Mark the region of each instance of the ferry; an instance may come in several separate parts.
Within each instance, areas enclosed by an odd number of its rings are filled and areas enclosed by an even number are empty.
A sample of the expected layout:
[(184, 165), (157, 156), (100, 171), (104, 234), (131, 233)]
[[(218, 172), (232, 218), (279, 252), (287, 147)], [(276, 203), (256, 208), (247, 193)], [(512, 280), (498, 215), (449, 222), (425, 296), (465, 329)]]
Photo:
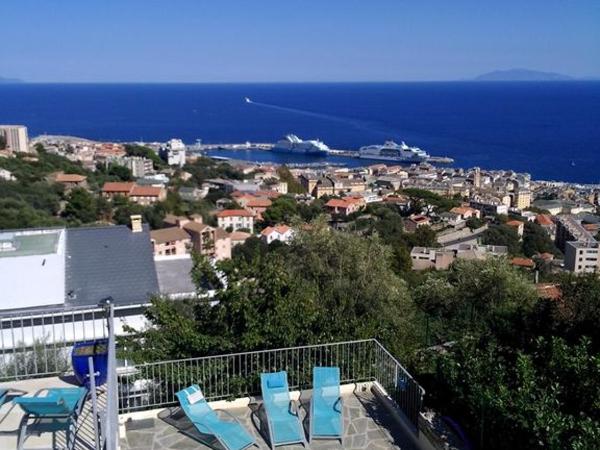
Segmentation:
[(363, 159), (382, 160), (386, 161), (418, 163), (428, 161), (431, 157), (427, 152), (417, 147), (411, 147), (404, 143), (398, 144), (393, 141), (387, 141), (382, 145), (372, 145), (361, 147), (359, 150), (359, 158)]
[(329, 147), (319, 140), (308, 140), (304, 141), (295, 135), (291, 134), (286, 136), (280, 140), (273, 146), (272, 151), (282, 153), (290, 153), (319, 156), (327, 155), (329, 151)]

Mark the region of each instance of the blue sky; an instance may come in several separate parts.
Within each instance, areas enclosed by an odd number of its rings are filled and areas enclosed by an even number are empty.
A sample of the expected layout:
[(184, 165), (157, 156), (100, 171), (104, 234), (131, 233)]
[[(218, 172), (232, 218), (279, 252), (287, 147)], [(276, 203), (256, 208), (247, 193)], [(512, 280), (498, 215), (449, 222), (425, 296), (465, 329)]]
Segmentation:
[(73, 82), (100, 81), (150, 82), (325, 81), (452, 80), (469, 78), (488, 71), (518, 67), (563, 73), (578, 77), (600, 76), (600, 0), (504, 0), (500, 1), (472, 0), (193, 0), (0, 0), (0, 76), (21, 78), (30, 81)]

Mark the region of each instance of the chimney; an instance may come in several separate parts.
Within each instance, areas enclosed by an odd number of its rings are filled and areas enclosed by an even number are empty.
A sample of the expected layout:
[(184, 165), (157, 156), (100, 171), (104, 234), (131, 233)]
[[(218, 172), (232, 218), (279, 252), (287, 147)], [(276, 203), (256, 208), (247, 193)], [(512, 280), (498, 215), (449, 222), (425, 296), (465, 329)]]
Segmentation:
[(135, 215), (131, 215), (130, 217), (131, 225), (131, 229), (133, 233), (143, 232), (142, 220), (142, 216), (138, 214)]

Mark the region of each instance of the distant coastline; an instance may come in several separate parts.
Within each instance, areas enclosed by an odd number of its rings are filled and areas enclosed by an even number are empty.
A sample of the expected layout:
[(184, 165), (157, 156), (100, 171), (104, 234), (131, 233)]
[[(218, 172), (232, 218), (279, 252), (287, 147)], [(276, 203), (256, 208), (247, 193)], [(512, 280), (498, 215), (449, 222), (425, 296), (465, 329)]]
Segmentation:
[(7, 78), (0, 76), (0, 84), (19, 84), (24, 83), (24, 80), (23, 80), (16, 78)]

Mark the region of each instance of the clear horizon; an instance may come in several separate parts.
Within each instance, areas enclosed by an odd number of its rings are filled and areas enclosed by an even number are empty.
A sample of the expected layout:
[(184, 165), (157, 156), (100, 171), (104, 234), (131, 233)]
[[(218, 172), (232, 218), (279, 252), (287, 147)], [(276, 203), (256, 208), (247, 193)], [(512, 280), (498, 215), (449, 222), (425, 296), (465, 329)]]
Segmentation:
[(30, 0), (6, 0), (0, 8), (3, 21), (0, 40), (10, 44), (4, 47), (0, 77), (21, 79), (27, 82), (82, 83), (270, 83), (465, 81), (488, 72), (518, 68), (562, 74), (578, 78), (600, 78), (600, 2), (586, 0), (574, 3), (555, 0), (533, 0), (524, 4), (515, 0), (489, 4), (468, 0), (449, 3), (441, 0), (418, 4), (387, 0), (367, 4), (358, 0), (333, 0), (326, 2), (291, 0), (285, 2), (270, 0), (250, 3), (239, 0), (212, 2), (196, 0), (177, 0), (172, 2), (131, 0), (126, 2), (107, 0), (100, 3), (69, 0), (53, 3)]

